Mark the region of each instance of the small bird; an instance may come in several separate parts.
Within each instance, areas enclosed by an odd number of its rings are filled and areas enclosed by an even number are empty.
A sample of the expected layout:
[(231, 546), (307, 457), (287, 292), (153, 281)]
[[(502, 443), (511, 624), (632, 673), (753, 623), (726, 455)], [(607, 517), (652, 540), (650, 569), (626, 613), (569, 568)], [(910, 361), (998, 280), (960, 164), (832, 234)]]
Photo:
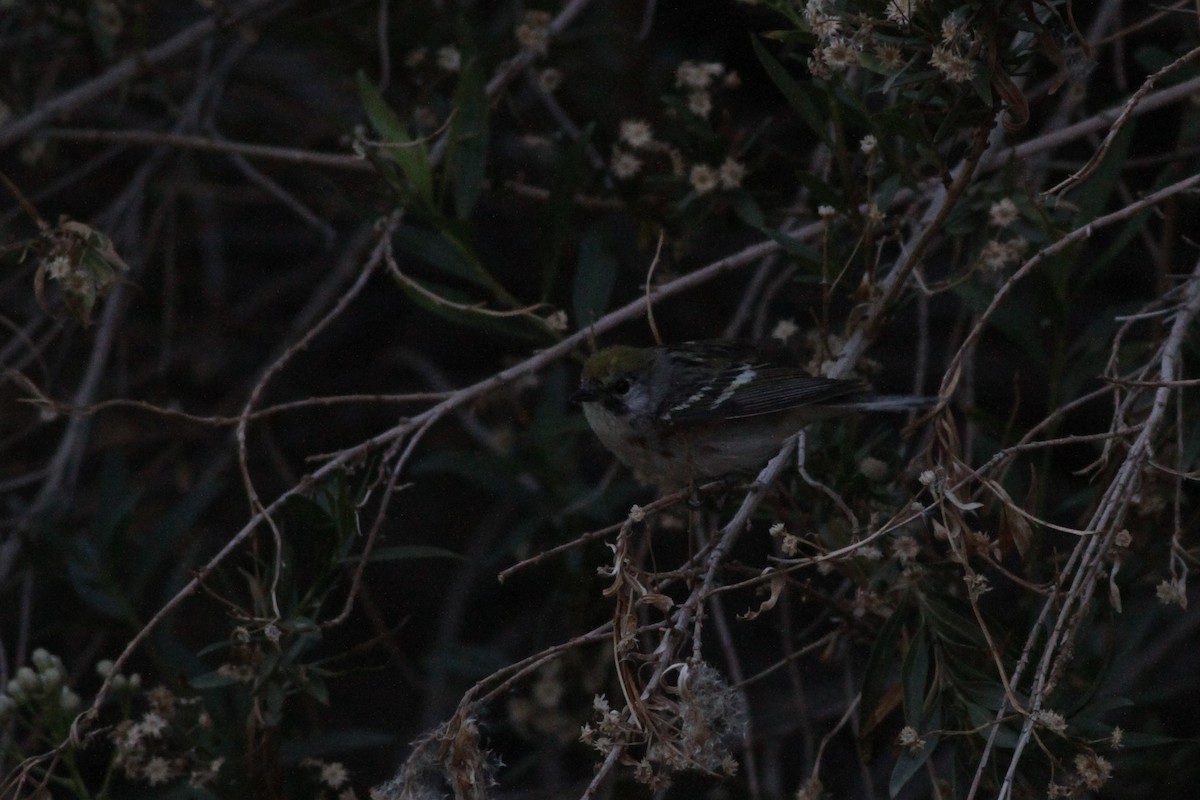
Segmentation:
[(872, 395), (862, 382), (815, 377), (790, 362), (783, 346), (770, 347), (747, 341), (712, 340), (644, 348), (618, 345), (605, 348), (588, 357), (583, 369), (580, 389), (572, 395), (601, 442), (642, 479), (665, 488), (687, 487), (700, 480), (759, 470), (779, 450), (785, 440), (813, 421), (860, 411), (909, 411), (933, 405), (937, 398)]

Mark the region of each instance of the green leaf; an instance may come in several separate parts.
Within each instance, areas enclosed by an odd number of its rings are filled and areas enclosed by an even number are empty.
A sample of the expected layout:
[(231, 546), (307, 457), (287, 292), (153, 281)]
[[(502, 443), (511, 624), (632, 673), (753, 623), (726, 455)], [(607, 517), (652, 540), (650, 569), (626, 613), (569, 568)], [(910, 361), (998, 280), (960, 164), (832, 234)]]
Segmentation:
[(789, 256), (795, 258), (811, 267), (818, 269), (822, 266), (822, 257), (818, 251), (805, 243), (780, 231), (760, 226), (760, 231), (782, 246)]
[(898, 608), (885, 622), (875, 637), (867, 661), (861, 688), (860, 719), (864, 724), (875, 711), (892, 679), (894, 666), (900, 650), (900, 636), (905, 616)]
[(107, 549), (127, 531), (140, 495), (139, 491), (132, 486), (127, 464), (120, 451), (112, 451), (104, 457), (99, 475), (98, 501), (94, 528), (99, 544)]
[[(403, 282), (398, 282), (403, 292), (417, 305), (439, 316), (458, 324), (485, 329), (489, 331), (535, 342), (545, 342), (547, 338), (545, 326), (526, 317), (499, 317), (448, 306), (435, 300), (430, 296)], [(453, 303), (469, 306), (479, 303), (478, 298), (470, 297), (459, 291), (443, 285), (406, 276), (410, 280), (428, 292)]]
[(460, 220), (468, 218), (475, 205), (482, 190), (487, 159), (489, 110), (484, 76), (479, 58), (467, 58), (462, 68), (455, 94), (455, 115), (451, 127), (452, 149), (449, 155), (449, 167), (453, 178), (455, 211)]
[(611, 251), (611, 243), (608, 230), (598, 225), (592, 225), (585, 232), (581, 243), (573, 290), (573, 311), (576, 324), (579, 328), (586, 328), (603, 315), (609, 304), (616, 276), (618, 263)]
[(350, 728), (315, 734), (303, 739), (294, 739), (281, 743), (280, 751), (282, 760), (288, 764), (295, 764), (306, 758), (328, 757), (332, 754), (370, 748), (380, 748), (395, 743), (396, 737), (393, 732), (364, 728)]
[(898, 757), (889, 781), (889, 797), (896, 797), (903, 788), (929, 758), (935, 748), (935, 744), (927, 739), (924, 746), (914, 751), (904, 748)]
[(557, 168), (545, 208), (541, 246), (542, 283), (543, 297), (549, 296), (555, 281), (563, 249), (567, 240), (570, 217), (575, 205), (575, 196), (582, 186), (585, 177), (586, 155), (595, 128), (594, 123), (588, 125), (563, 153)]
[(192, 532), (194, 524), (221, 492), (222, 486), (215, 480), (195, 487), (166, 513), (146, 536), (140, 537), (129, 558), (124, 572), (133, 578), (131, 595), (139, 594), (155, 571), (177, 557), (179, 543)]
[(499, 298), (509, 299), (508, 293), (483, 266), (465, 239), (448, 230), (433, 231), (405, 224), (397, 227), (393, 240), (398, 251), (412, 256), (431, 267), (490, 291)]
[(410, 137), (405, 126), (371, 82), (360, 72), (357, 77), (358, 91), (371, 126), (387, 147), (380, 148), (378, 152), (385, 158), (399, 167), (412, 194), (421, 201), (427, 210), (434, 210), (433, 169), (425, 142)]
[(761, 229), (765, 223), (765, 216), (760, 206), (749, 192), (739, 190), (733, 194), (731, 201), (734, 213), (749, 227)]
[(196, 689), (207, 689), (218, 688), (237, 684), (243, 682), (235, 678), (215, 671), (193, 677), (189, 680), (189, 684)]
[(930, 661), (929, 647), (925, 637), (924, 626), (919, 626), (909, 645), (908, 651), (905, 655), (901, 676), (906, 724), (918, 729), (924, 711)]
[(1103, 214), (1114, 193), (1126, 177), (1127, 161), (1132, 140), (1138, 126), (1136, 117), (1130, 119), (1128, 124), (1122, 128), (1112, 143), (1109, 149), (1088, 178), (1068, 192), (1067, 199), (1079, 209), (1075, 219), (1077, 225), (1090, 221)]
[(956, 602), (947, 597), (935, 596), (922, 592), (918, 596), (924, 621), (928, 624), (932, 633), (946, 645), (975, 649), (985, 646), (984, 639), (978, 628), (965, 603)]
[[(398, 545), (376, 548), (371, 552), (369, 560), (372, 563), (386, 561), (403, 561), (436, 558), (444, 558), (461, 561), (467, 560), (461, 555), (451, 550), (431, 546), (411, 545)], [(358, 558), (352, 557), (345, 560), (349, 562), (356, 562)]]
[(265, 699), (266, 712), (264, 716), (267, 724), (271, 726), (278, 726), (282, 721), (283, 713), (286, 697), (283, 687), (276, 683), (272, 682), (265, 687), (265, 692), (262, 693)]
[(432, 452), (413, 465), (413, 474), (457, 475), (473, 485), (499, 497), (517, 499), (528, 496), (529, 490), (520, 481), (514, 471), (512, 457), (492, 453), (467, 450), (455, 450), (446, 448)]
[(784, 67), (762, 44), (757, 36), (752, 36), (751, 41), (755, 53), (770, 78), (802, 120), (815, 132), (822, 142), (831, 145), (828, 138), (827, 120), (807, 93), (804, 87), (793, 78)]

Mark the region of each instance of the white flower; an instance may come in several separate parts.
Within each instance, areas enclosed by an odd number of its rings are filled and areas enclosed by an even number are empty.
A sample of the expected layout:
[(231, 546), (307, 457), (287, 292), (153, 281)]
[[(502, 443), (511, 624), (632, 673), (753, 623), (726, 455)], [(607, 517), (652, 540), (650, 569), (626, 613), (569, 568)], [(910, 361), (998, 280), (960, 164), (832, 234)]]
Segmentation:
[(828, 44), (821, 50), (821, 60), (830, 68), (834, 70), (843, 70), (858, 63), (858, 47), (854, 42), (843, 37), (838, 37), (830, 40)]
[(159, 756), (153, 756), (146, 764), (144, 770), (144, 775), (151, 786), (168, 782), (172, 776), (169, 763), (163, 758)]
[(910, 23), (913, 15), (920, 4), (922, 0), (888, 0), (888, 4), (885, 12), (887, 17), (890, 21), (907, 25)]
[(915, 729), (910, 726), (905, 726), (901, 730), (897, 738), (898, 744), (914, 752), (922, 750), (925, 745), (925, 741), (919, 735)]
[(692, 167), (689, 176), (689, 180), (696, 193), (702, 195), (711, 192), (717, 187), (718, 181), (718, 176), (716, 171), (711, 166), (700, 164)]
[(929, 63), (944, 75), (951, 82), (965, 82), (970, 80), (974, 73), (974, 67), (971, 61), (949, 48), (939, 46), (934, 48)]
[(710, 63), (690, 61), (684, 61), (676, 68), (676, 87), (702, 90), (708, 87), (714, 78), (723, 74), (725, 70), (724, 65), (719, 63)]
[(1182, 582), (1178, 580), (1165, 579), (1156, 586), (1156, 595), (1159, 602), (1165, 605), (1177, 605), (1183, 609), (1187, 609), (1187, 602), (1186, 589)]
[(450, 46), (443, 46), (437, 50), (436, 60), (437, 66), (446, 71), (451, 73), (458, 72), (461, 66), (461, 55), (457, 48)]
[(695, 91), (688, 95), (688, 108), (693, 114), (706, 119), (712, 109), (711, 97), (707, 91)]
[(644, 509), (640, 505), (634, 504), (629, 511), (628, 518), (634, 522), (640, 522), (644, 521), (646, 514)]
[(339, 762), (332, 762), (321, 765), (320, 776), (320, 782), (331, 788), (335, 789), (346, 783), (348, 779), (348, 774), (343, 765)]
[(654, 142), (652, 126), (644, 120), (625, 119), (620, 124), (620, 140), (634, 149), (644, 148)]
[(726, 190), (732, 190), (740, 187), (745, 174), (745, 166), (732, 158), (727, 158), (722, 164), (719, 169), (719, 181), (722, 188)]
[(60, 689), (59, 706), (64, 712), (72, 713), (78, 709), (81, 703), (81, 699), (70, 687), (64, 686)]
[(882, 559), (882, 552), (879, 548), (872, 545), (865, 545), (857, 548), (855, 554), (860, 557), (870, 561), (877, 561)]
[(965, 20), (960, 13), (956, 12), (949, 15), (942, 20), (941, 27), (942, 39), (945, 44), (951, 44), (966, 34)]
[(142, 734), (148, 738), (157, 738), (168, 726), (167, 720), (157, 713), (153, 712), (146, 712), (138, 725)]
[(616, 177), (623, 180), (628, 179), (633, 177), (641, 171), (643, 164), (639, 158), (631, 153), (620, 151), (616, 151), (610, 165), (610, 169)]
[(994, 226), (1003, 228), (1012, 224), (1018, 217), (1018, 210), (1015, 204), (1011, 199), (1006, 197), (992, 204), (989, 209), (989, 221)]
[(776, 324), (771, 334), (771, 338), (778, 339), (785, 342), (798, 332), (799, 328), (793, 319), (781, 319)]

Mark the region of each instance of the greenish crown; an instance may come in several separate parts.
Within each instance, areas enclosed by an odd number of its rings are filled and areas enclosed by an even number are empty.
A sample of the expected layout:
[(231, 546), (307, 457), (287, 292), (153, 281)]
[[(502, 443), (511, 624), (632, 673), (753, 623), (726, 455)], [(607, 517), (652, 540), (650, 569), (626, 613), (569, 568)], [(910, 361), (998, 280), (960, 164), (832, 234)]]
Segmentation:
[(653, 360), (653, 350), (649, 348), (640, 348), (622, 345), (615, 345), (603, 349), (590, 356), (584, 364), (582, 374), (584, 379), (603, 383), (607, 379), (616, 375), (627, 375), (649, 368)]

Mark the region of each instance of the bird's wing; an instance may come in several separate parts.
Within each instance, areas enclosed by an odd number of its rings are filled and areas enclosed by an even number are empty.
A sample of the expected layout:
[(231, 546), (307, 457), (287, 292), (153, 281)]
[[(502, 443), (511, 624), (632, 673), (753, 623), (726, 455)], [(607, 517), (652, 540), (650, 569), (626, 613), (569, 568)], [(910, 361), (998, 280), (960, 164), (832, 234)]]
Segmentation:
[(814, 377), (794, 367), (759, 365), (743, 362), (719, 371), (711, 382), (687, 396), (668, 396), (660, 408), (660, 419), (673, 424), (700, 424), (718, 419), (746, 417), (772, 413), (806, 405), (819, 405), (861, 393), (865, 387), (857, 381)]

